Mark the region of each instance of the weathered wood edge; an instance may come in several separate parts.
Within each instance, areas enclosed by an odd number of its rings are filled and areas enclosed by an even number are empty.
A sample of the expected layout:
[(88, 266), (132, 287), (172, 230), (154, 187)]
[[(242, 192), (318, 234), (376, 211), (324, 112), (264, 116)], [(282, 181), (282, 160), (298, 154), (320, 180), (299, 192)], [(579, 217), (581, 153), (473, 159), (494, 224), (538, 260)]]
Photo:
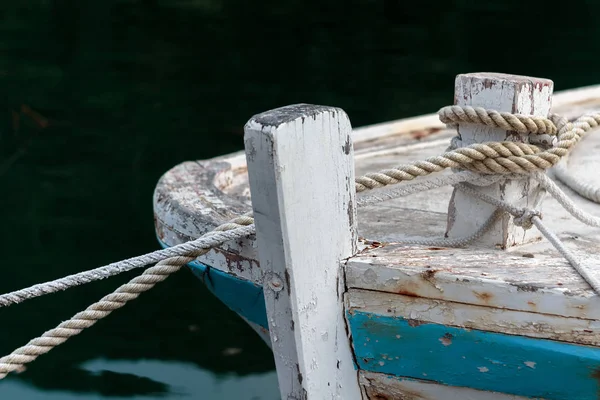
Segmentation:
[(429, 380), (449, 385), (530, 397), (548, 397), (555, 400), (564, 399), (596, 400), (598, 393), (598, 368), (600, 364), (600, 348), (542, 339), (462, 328), (430, 323), (420, 324), (401, 318), (382, 315), (376, 315), (356, 309), (353, 314), (347, 314), (358, 366), (363, 370), (398, 376)]
[(545, 400), (540, 398), (535, 399), (489, 391), (484, 391), (461, 387), (443, 385), (430, 381), (395, 377), (394, 376), (366, 371), (360, 371), (359, 376), (359, 380), (363, 394), (363, 399), (368, 400)]
[[(242, 151), (206, 160), (184, 162), (167, 171), (160, 179), (154, 193), (154, 213), (156, 234), (161, 242), (171, 246), (195, 239), (215, 227), (250, 210), (249, 199), (245, 196), (232, 196), (224, 191), (237, 179), (246, 175), (246, 154)], [(395, 143), (399, 138), (401, 143), (423, 146), (434, 145), (439, 138), (449, 137), (436, 113), (366, 126), (353, 129), (352, 136), (355, 146), (355, 158), (367, 156), (375, 147), (375, 142)], [(197, 261), (256, 283), (262, 282), (262, 273), (255, 249), (256, 245), (253, 237), (239, 243), (233, 243), (200, 257)], [(600, 85), (586, 87), (558, 92), (553, 97), (553, 110), (558, 110), (568, 117), (577, 116), (564, 107), (579, 105), (600, 97)], [(190, 195), (202, 200), (201, 203), (190, 202)], [(181, 199), (173, 196), (178, 190), (185, 193)], [(380, 151), (387, 152), (393, 151), (387, 147)]]
[[(508, 267), (501, 270), (486, 264), (485, 257), (481, 257), (478, 268), (466, 268), (477, 264), (472, 261), (478, 256), (467, 249), (451, 249), (414, 247), (388, 244), (383, 248), (371, 248), (348, 260), (346, 266), (346, 281), (349, 288), (370, 290), (425, 298), (520, 311), (535, 312), (561, 316), (595, 320), (600, 320), (600, 296), (595, 295), (592, 290), (568, 290), (576, 285), (567, 283), (564, 288), (560, 286), (549, 288), (536, 286), (534, 282), (524, 285), (513, 272), (520, 269), (511, 264), (526, 266), (529, 270), (535, 270), (536, 264), (544, 260), (539, 258), (514, 257), (506, 261)], [(565, 265), (558, 265), (556, 269), (570, 269), (565, 260)], [(577, 277), (572, 271), (568, 276)]]
[(600, 346), (600, 323), (595, 320), (558, 316), (533, 312), (516, 311), (485, 306), (476, 306), (467, 304), (394, 294), (356, 289), (350, 289), (345, 295), (346, 311), (351, 314), (356, 310), (383, 316), (402, 317), (416, 324), (430, 323), (499, 333), (560, 341), (584, 345)]
[[(419, 131), (429, 128), (444, 128), (444, 124), (439, 121), (437, 114), (432, 113), (416, 117), (402, 119), (355, 128), (353, 131), (353, 139), (355, 146), (363, 142), (382, 138), (388, 136), (395, 135), (399, 132)], [(600, 85), (590, 85), (590, 86), (556, 92), (553, 97), (553, 108), (560, 108), (570, 103), (577, 102), (583, 102), (600, 97)], [(451, 97), (449, 95), (449, 102)]]
[(352, 353), (345, 329), (342, 295), (338, 284), (343, 277), (340, 266), (342, 260), (356, 253), (357, 245), (353, 148), (351, 138), (351, 126), (348, 116), (339, 108), (299, 104), (268, 111), (253, 117), (245, 126), (245, 144), (259, 258), (265, 274), (263, 286), (271, 339), (282, 399), (359, 399), (360, 393)]

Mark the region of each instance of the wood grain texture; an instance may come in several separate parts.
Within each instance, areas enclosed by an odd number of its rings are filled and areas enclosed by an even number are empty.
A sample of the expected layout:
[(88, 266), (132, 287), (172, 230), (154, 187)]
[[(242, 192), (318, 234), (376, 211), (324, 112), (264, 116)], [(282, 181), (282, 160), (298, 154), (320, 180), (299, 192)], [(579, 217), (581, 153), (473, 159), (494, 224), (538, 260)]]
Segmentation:
[[(428, 299), (419, 297), (354, 289), (350, 289), (345, 295), (346, 310), (351, 313), (356, 310), (381, 316), (401, 316), (410, 320), (415, 324), (432, 323), (462, 328), (473, 329), (489, 332), (493, 332), (595, 346), (600, 346), (600, 321), (573, 317), (565, 317), (536, 312), (537, 305), (533, 301), (529, 304), (531, 311), (516, 311), (491, 307), (483, 305), (479, 306), (454, 302)], [(487, 294), (483, 292), (478, 295), (484, 299)]]
[(557, 256), (547, 255), (534, 252), (535, 257), (524, 257), (520, 254), (506, 254), (498, 250), (431, 248), (388, 244), (381, 247), (370, 249), (348, 261), (346, 271), (346, 281), (349, 288), (365, 289), (460, 303), (521, 311), (528, 311), (566, 317), (572, 317), (600, 321), (600, 299), (566, 261)]
[[(458, 74), (455, 84), (455, 105), (481, 107), (503, 112), (547, 117), (551, 107), (551, 98), (553, 90), (553, 81), (544, 79), (502, 74), (482, 73)], [(481, 200), (455, 190), (449, 203), (447, 233), (448, 237), (464, 237), (476, 231), (494, 212), (495, 207)], [(537, 207), (543, 196), (538, 184), (531, 180), (512, 181), (508, 180), (478, 190), (495, 198), (507, 201), (519, 207)], [(506, 248), (539, 239), (540, 235), (535, 231), (527, 231), (514, 224), (512, 216), (506, 215), (478, 241), (486, 246)], [(461, 146), (465, 147), (475, 143), (481, 143), (497, 141), (512, 141), (529, 143), (528, 135), (486, 126), (471, 124), (459, 124), (458, 134), (461, 139)]]
[(527, 400), (545, 400), (541, 398), (535, 398), (517, 396), (495, 392), (477, 390), (468, 388), (444, 385), (425, 380), (402, 378), (384, 374), (365, 371), (361, 371), (359, 375), (359, 380), (364, 393), (364, 400)]
[(550, 400), (596, 400), (600, 389), (598, 377), (600, 373), (600, 348), (542, 339), (444, 325), (415, 320), (408, 316), (375, 314), (358, 310), (352, 310), (347, 313), (357, 362), (361, 370), (415, 379), (425, 379), (441, 384), (534, 398), (539, 397)]
[[(155, 230), (160, 241), (169, 247), (198, 238), (209, 230), (233, 218), (251, 210), (245, 152), (238, 152), (208, 160), (184, 162), (168, 171), (159, 180), (154, 195)], [(438, 154), (446, 148), (454, 132), (444, 128), (434, 113), (424, 116), (387, 122), (354, 129), (352, 133), (355, 149), (355, 166), (358, 174), (363, 174), (421, 158)], [(411, 217), (412, 213), (425, 214), (406, 202), (387, 202), (359, 213), (359, 233), (363, 236), (383, 241), (410, 235), (415, 222)], [(255, 239), (252, 237), (246, 240), (229, 244), (200, 257), (199, 261), (239, 278), (251, 280), (259, 285), (262, 281), (262, 272), (256, 251)], [(555, 93), (553, 100), (553, 111), (571, 118), (600, 108), (600, 85)], [(428, 213), (424, 224), (428, 229), (417, 234), (426, 236), (443, 235), (448, 202), (435, 200), (435, 192), (426, 197), (420, 198), (418, 202), (426, 202), (428, 210), (435, 210), (434, 214)], [(395, 218), (406, 209), (409, 218)], [(572, 159), (569, 166), (575, 165), (578, 160)], [(442, 195), (450, 197), (443, 190)]]
[(360, 394), (350, 346), (346, 332), (342, 298), (343, 280), (340, 262), (357, 251), (357, 245), (353, 155), (350, 120), (342, 110), (330, 107), (303, 105), (294, 105), (270, 111), (253, 117), (245, 127), (245, 143), (260, 263), (265, 274), (263, 284), (271, 338), (282, 398), (287, 400), (314, 399), (359, 399)]

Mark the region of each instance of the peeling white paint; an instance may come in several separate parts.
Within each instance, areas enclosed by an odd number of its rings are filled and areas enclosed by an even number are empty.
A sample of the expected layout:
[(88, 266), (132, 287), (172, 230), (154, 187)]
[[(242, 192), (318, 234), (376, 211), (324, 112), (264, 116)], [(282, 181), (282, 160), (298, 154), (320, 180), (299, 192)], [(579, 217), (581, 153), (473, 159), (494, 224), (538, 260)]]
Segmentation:
[[(353, 187), (347, 185), (346, 181), (354, 182), (354, 164), (350, 138), (351, 128), (348, 117), (342, 110), (330, 107), (303, 105), (294, 105), (266, 112), (255, 117), (245, 126), (245, 141), (259, 258), (266, 273), (274, 273), (284, 278), (285, 288), (277, 292), (264, 288), (267, 313), (277, 322), (269, 327), (272, 335), (278, 335), (280, 339), (273, 349), (282, 399), (316, 398), (359, 400), (360, 393), (351, 350), (346, 331), (342, 298), (345, 283), (339, 263), (357, 251), (356, 210), (349, 205), (355, 204)], [(327, 337), (335, 338), (335, 343), (329, 343)]]
[(447, 337), (443, 337), (439, 338), (439, 340), (442, 344), (442, 345), (446, 346), (450, 346), (452, 343), (452, 339)]
[[(526, 327), (525, 321), (505, 315), (493, 314), (499, 309), (506, 308), (534, 315), (545, 314), (590, 321), (593, 333), (588, 333), (587, 327), (577, 328), (577, 334), (557, 330), (556, 335), (575, 341), (586, 342), (599, 331), (600, 302), (589, 294), (585, 284), (580, 281), (561, 258), (553, 255), (547, 247), (537, 245), (526, 251), (535, 257), (522, 264), (519, 254), (504, 253), (499, 259), (494, 251), (482, 252), (469, 250), (472, 256), (466, 258), (461, 250), (445, 258), (424, 249), (396, 252), (385, 245), (379, 253), (368, 250), (365, 254), (371, 269), (366, 275), (354, 274), (352, 264), (348, 268), (349, 286), (370, 288), (375, 290), (392, 291), (407, 283), (419, 283), (418, 276), (426, 264), (439, 266), (445, 272), (436, 274), (435, 283), (417, 288), (417, 295), (439, 301), (443, 304), (458, 302), (484, 307), (491, 314), (492, 324), (499, 327), (514, 326), (527, 332), (540, 332), (545, 335), (556, 325), (535, 322)], [(185, 163), (168, 172), (161, 180), (155, 194), (155, 211), (157, 218), (157, 230), (161, 231), (166, 245), (174, 245), (196, 238), (213, 227), (249, 210), (249, 203), (244, 153), (203, 162), (204, 171), (211, 169), (216, 171), (219, 163), (231, 163), (228, 170), (219, 172), (211, 179), (201, 180), (197, 163)], [(445, 205), (437, 199), (450, 194), (444, 190), (410, 199), (409, 208), (401, 202), (393, 201), (361, 213), (361, 231), (380, 241), (392, 241), (404, 236), (419, 235), (425, 237), (440, 236), (443, 232)], [(434, 114), (409, 120), (368, 127), (359, 136), (373, 141), (364, 144), (357, 165), (359, 171), (370, 172), (396, 164), (399, 157), (407, 161), (438, 154), (443, 146), (440, 137), (448, 137), (448, 130), (431, 136), (440, 145), (411, 147), (416, 141), (411, 138), (409, 131), (442, 127)], [(557, 94), (553, 100), (557, 106), (554, 111), (570, 117), (580, 114), (588, 108), (596, 108), (600, 103), (600, 86)], [(234, 273), (239, 277), (261, 283), (263, 272), (256, 261), (256, 242), (251, 239), (246, 242), (234, 243), (224, 247), (232, 254), (239, 252), (242, 258), (240, 271)], [(231, 272), (231, 260), (224, 256), (208, 254), (203, 261), (220, 270)], [(578, 235), (589, 236), (592, 244), (600, 242), (597, 237), (563, 220), (551, 217), (546, 219), (546, 223), (566, 226)], [(470, 327), (481, 323), (477, 317), (469, 316), (465, 321)], [(477, 298), (472, 291), (494, 295), (489, 300)], [(459, 318), (451, 319), (446, 311), (438, 318), (446, 318), (453, 324), (459, 323)], [(546, 204), (545, 216), (554, 214), (552, 202)], [(525, 287), (521, 291), (514, 284), (515, 276)], [(585, 211), (597, 212), (594, 206), (583, 204)], [(568, 244), (586, 249), (580, 242), (574, 240)], [(435, 211), (429, 217), (423, 217), (424, 211)], [(279, 335), (271, 335), (271, 340), (278, 343)], [(418, 317), (432, 315), (431, 309)], [(399, 213), (403, 208), (411, 212)], [(538, 287), (528, 286), (533, 281)], [(427, 253), (427, 259), (418, 257)]]
[[(365, 394), (363, 400), (380, 398), (384, 399), (437, 400), (532, 400), (528, 398), (495, 392), (477, 390), (461, 387), (456, 387), (439, 384), (426, 380), (410, 379), (404, 380), (397, 377), (373, 372), (359, 371), (360, 383)], [(428, 374), (422, 374), (425, 378)], [(381, 394), (381, 397), (376, 397)]]
[[(553, 84), (551, 80), (503, 74), (475, 73), (457, 75), (455, 83), (455, 105), (478, 107), (504, 112), (547, 117), (550, 107)], [(447, 235), (452, 238), (469, 236), (491, 216), (496, 207), (455, 189), (448, 208), (448, 217)], [(534, 207), (542, 197), (542, 192), (535, 181), (510, 181), (479, 188), (478, 190), (493, 197), (509, 201), (517, 207)], [(512, 218), (505, 216), (476, 242), (492, 248), (497, 245), (505, 248), (539, 239), (542, 235), (536, 230), (527, 230), (515, 225)], [(506, 141), (529, 142), (528, 135), (477, 124), (461, 124), (458, 128), (461, 139), (461, 146), (465, 147), (475, 143)]]
[(536, 362), (531, 361), (528, 361), (524, 362), (525, 365), (530, 368), (535, 369), (536, 363)]
[[(377, 315), (401, 317), (423, 322), (428, 322), (465, 329), (475, 329), (484, 331), (518, 335), (589, 345), (600, 346), (600, 321), (587, 319), (562, 317), (540, 313), (508, 310), (468, 304), (387, 293), (368, 290), (350, 289), (345, 295), (346, 307), (349, 312), (356, 310), (372, 313)], [(437, 338), (444, 346), (451, 345), (453, 339), (449, 336)], [(396, 309), (390, 312), (392, 304)], [(413, 317), (418, 314), (418, 318)]]

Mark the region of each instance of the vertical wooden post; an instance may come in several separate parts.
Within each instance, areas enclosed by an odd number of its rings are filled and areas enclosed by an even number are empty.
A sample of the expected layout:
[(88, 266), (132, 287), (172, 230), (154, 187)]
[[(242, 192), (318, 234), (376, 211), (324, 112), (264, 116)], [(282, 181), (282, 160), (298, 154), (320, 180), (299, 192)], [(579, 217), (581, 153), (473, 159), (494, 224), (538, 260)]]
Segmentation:
[[(512, 75), (489, 73), (471, 73), (457, 76), (455, 83), (455, 105), (481, 107), (498, 111), (547, 117), (551, 107), (551, 98), (554, 84), (551, 80)], [(476, 231), (493, 213), (494, 207), (482, 201), (455, 190), (450, 201), (448, 215), (447, 236), (452, 237), (468, 236)], [(533, 180), (512, 181), (508, 180), (481, 189), (484, 193), (509, 202), (520, 207), (538, 207), (543, 193)], [(506, 248), (538, 239), (538, 232), (534, 229), (526, 230), (514, 224), (512, 217), (505, 215), (478, 243), (485, 245)], [(470, 124), (462, 124), (457, 127), (462, 146), (478, 143), (494, 141), (516, 141), (528, 143), (528, 137), (517, 132)]]
[(264, 288), (270, 332), (282, 398), (286, 400), (359, 399), (360, 393), (345, 321), (342, 298), (345, 286), (341, 269), (342, 260), (355, 254), (357, 247), (353, 152), (350, 121), (342, 109), (301, 104), (276, 109), (253, 117), (245, 126), (245, 144), (260, 263), (265, 273)]

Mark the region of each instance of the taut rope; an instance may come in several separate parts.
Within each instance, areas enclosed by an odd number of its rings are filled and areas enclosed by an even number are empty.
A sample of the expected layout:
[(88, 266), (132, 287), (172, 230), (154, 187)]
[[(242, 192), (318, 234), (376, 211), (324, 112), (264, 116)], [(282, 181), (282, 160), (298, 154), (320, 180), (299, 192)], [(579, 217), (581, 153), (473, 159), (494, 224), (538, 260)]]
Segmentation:
[(531, 128), (534, 134), (542, 133), (549, 134), (557, 131), (557, 141), (554, 146), (545, 150), (533, 144), (513, 142), (495, 142), (476, 144), (451, 150), (441, 155), (420, 161), (356, 178), (356, 191), (360, 192), (410, 180), (449, 168), (467, 169), (484, 174), (525, 174), (545, 170), (557, 164), (588, 131), (600, 124), (600, 114), (584, 115), (572, 123), (557, 115), (551, 115), (551, 119), (510, 114), (470, 107), (448, 106), (439, 111), (440, 121), (450, 124), (463, 123), (483, 124), (488, 126), (520, 131)]
[[(408, 241), (412, 244), (431, 244), (445, 246), (464, 246), (481, 236), (504, 211), (513, 214), (515, 222), (527, 229), (534, 224), (596, 291), (600, 293), (600, 282), (588, 273), (567, 248), (542, 224), (539, 213), (534, 210), (520, 209), (476, 191), (462, 182), (468, 182), (481, 185), (490, 184), (502, 178), (519, 179), (530, 173), (575, 217), (591, 226), (600, 226), (600, 220), (579, 210), (553, 182), (540, 172), (557, 164), (588, 131), (600, 124), (600, 114), (582, 116), (573, 123), (556, 115), (546, 118), (509, 114), (480, 108), (449, 106), (439, 110), (440, 121), (449, 124), (472, 123), (529, 134), (533, 141), (552, 143), (546, 138), (556, 136), (556, 142), (549, 148), (524, 143), (508, 142), (495, 142), (476, 144), (451, 150), (439, 156), (356, 178), (356, 192), (362, 192), (410, 180), (449, 168), (456, 168), (469, 170), (427, 182), (420, 182), (397, 189), (359, 197), (358, 203), (360, 207), (426, 190), (451, 184), (498, 207), (491, 218), (468, 238)], [(201, 255), (227, 241), (249, 236), (255, 232), (253, 218), (245, 215), (220, 226), (192, 242), (45, 283), (0, 296), (0, 307), (86, 283), (158, 261), (156, 265), (71, 318), (0, 359), (0, 380), (13, 371), (20, 371), (28, 363), (86, 329), (146, 291)]]

